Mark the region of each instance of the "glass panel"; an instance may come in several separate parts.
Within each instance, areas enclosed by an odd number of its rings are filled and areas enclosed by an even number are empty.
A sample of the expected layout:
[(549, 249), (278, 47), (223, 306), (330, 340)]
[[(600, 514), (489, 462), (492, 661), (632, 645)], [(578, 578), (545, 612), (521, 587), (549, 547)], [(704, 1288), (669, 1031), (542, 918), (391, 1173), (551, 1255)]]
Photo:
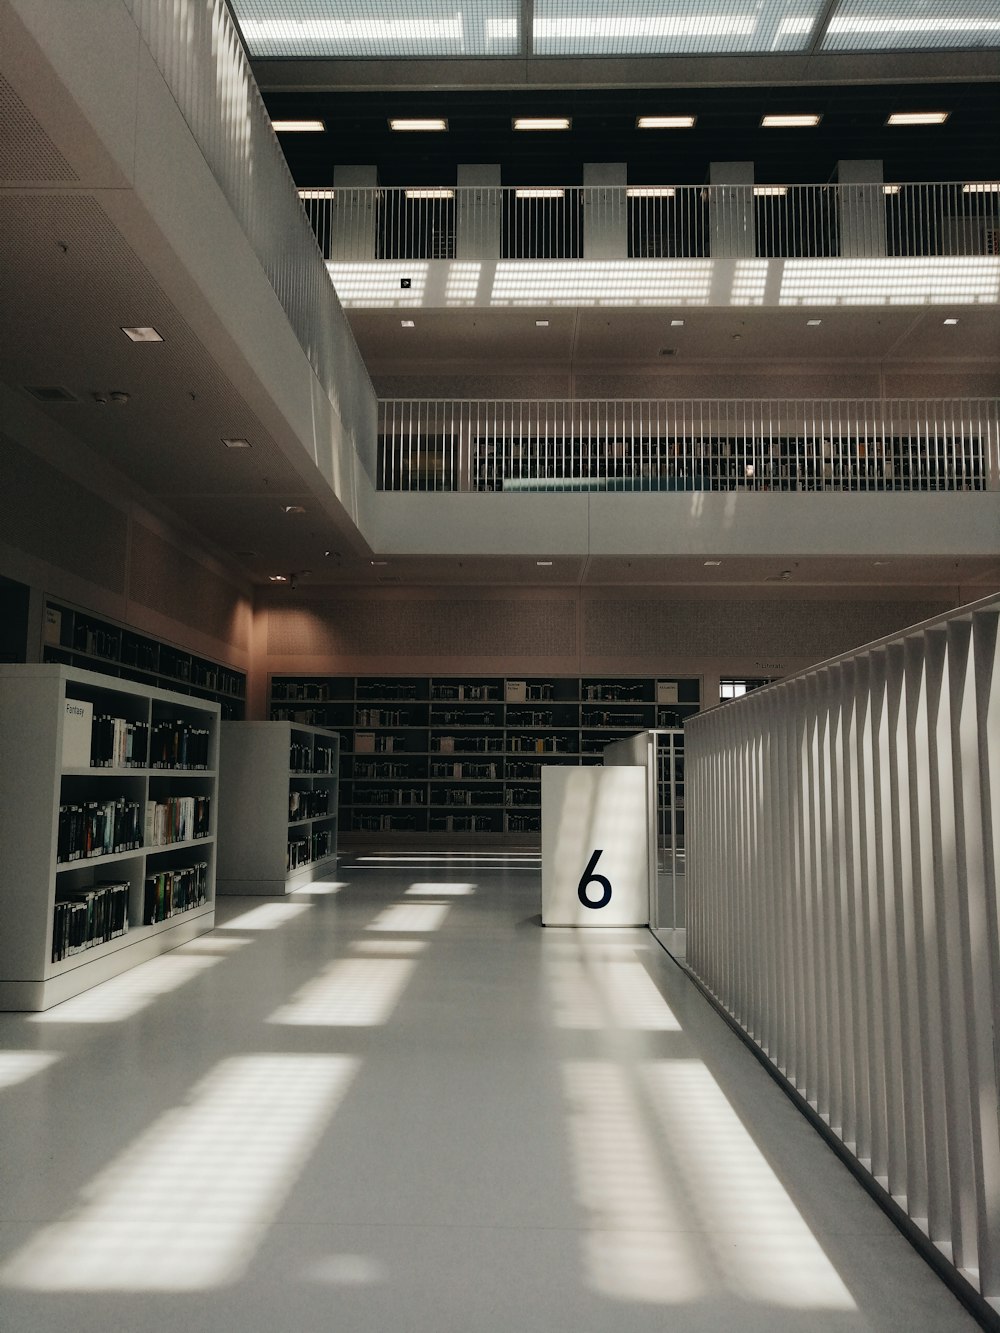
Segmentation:
[(841, 0), (830, 21), (822, 46), (822, 50), (880, 50), (994, 47), (1000, 45), (1000, 0)]
[(534, 52), (539, 55), (651, 55), (681, 53), (798, 51), (809, 48), (817, 20), (823, 9), (823, 0), (675, 0), (671, 3), (651, 0), (536, 0), (533, 28)]
[(501, 56), (519, 53), (519, 0), (382, 0), (377, 9), (365, 0), (233, 0), (232, 6), (249, 51), (254, 58), (379, 58), (457, 56)]

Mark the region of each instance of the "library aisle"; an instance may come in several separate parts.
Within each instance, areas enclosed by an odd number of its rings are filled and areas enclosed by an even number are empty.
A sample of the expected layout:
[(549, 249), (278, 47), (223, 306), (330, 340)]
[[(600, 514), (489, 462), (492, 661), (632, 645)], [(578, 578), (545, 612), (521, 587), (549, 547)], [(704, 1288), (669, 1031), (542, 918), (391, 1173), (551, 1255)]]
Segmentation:
[(626, 1333), (667, 1329), (780, 1333), (974, 1329), (975, 1324), (849, 1175), (646, 931), (542, 930), (537, 854), (344, 856), (335, 876), (284, 898), (220, 900), (215, 930), (41, 1014), (0, 1014), (0, 1325), (6, 1333), (286, 1331), (290, 1333)]

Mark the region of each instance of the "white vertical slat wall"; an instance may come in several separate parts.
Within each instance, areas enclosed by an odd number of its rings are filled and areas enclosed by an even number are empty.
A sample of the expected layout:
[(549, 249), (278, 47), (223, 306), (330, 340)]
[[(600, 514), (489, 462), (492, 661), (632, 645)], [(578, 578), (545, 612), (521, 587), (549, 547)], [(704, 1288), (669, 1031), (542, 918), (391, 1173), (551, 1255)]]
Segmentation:
[(688, 968), (988, 1307), (1000, 1313), (1000, 1095), (997, 1028), (1000, 1011), (1000, 914), (996, 873), (1000, 845), (1000, 598), (972, 605), (776, 683), (687, 721)]

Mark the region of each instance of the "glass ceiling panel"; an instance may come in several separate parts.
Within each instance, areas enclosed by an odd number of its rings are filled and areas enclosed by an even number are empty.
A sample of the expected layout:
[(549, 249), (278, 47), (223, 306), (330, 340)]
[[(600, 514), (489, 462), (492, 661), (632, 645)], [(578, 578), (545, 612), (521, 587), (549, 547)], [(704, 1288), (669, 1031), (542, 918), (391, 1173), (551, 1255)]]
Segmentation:
[(345, 58), (349, 59), (463, 56), (499, 56), (518, 54), (520, 0), (232, 0), (232, 7), (252, 58)]
[(825, 51), (861, 50), (895, 50), (1000, 47), (1000, 0), (841, 0), (830, 21), (822, 46)]
[(809, 49), (825, 0), (534, 0), (533, 46), (536, 55), (638, 55), (791, 52)]

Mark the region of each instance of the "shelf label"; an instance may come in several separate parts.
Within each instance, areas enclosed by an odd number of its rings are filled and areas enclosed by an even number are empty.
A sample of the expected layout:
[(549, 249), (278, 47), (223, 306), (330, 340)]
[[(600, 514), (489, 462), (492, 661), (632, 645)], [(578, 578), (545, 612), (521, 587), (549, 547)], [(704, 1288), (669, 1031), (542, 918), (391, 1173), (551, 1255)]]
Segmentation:
[(93, 702), (67, 698), (64, 702), (64, 711), (62, 746), (62, 764), (63, 768), (80, 767), (89, 767), (91, 763), (91, 750), (93, 711)]

